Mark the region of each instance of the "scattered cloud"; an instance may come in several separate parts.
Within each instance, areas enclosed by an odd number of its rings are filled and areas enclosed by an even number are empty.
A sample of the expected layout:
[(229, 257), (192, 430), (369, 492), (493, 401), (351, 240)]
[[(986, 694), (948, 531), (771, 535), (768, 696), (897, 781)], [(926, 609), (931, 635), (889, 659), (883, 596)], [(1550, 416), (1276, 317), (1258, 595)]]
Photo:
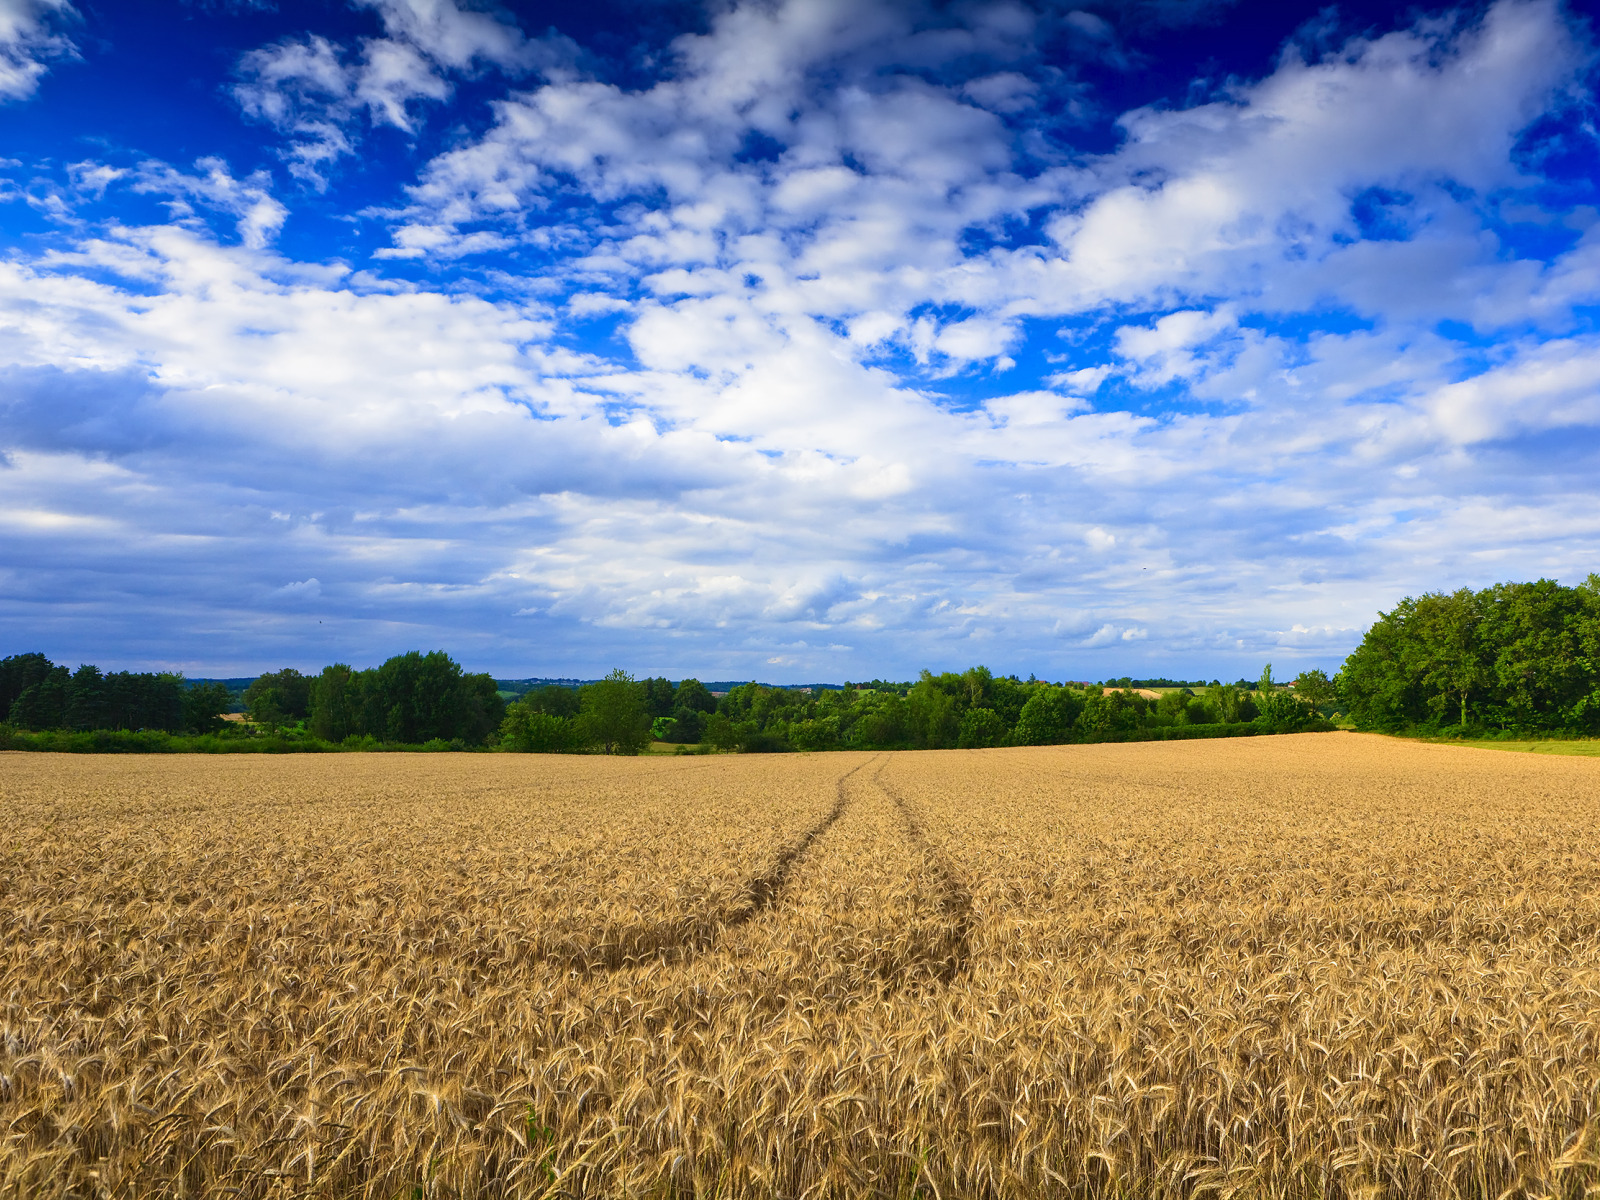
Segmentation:
[(361, 0), (361, 6), (374, 11), (382, 24), (384, 36), (361, 39), (353, 48), (315, 34), (289, 38), (248, 52), (239, 60), (233, 93), (244, 114), (272, 126), (292, 139), (283, 152), (292, 174), (313, 186), (326, 186), (330, 165), (354, 150), (363, 121), (414, 133), (416, 105), (448, 101), (453, 91), (451, 77), (494, 68), (512, 75), (559, 64), (570, 54), (570, 45), (559, 38), (530, 42), (514, 24), (489, 13), (460, 8), (453, 0)]
[[(261, 249), (277, 234), (288, 214), (287, 208), (271, 194), (271, 179), (264, 171), (258, 171), (242, 181), (234, 178), (226, 161), (208, 156), (195, 162), (200, 174), (188, 174), (163, 163), (142, 163), (133, 186), (134, 191), (167, 196), (166, 204), (174, 220), (182, 222), (193, 216), (197, 204), (234, 217), (239, 239), (250, 249)], [(101, 188), (124, 174), (108, 168), (77, 164), (77, 178), (91, 180)]]
[(314, 577), (301, 581), (288, 583), (277, 589), (274, 594), (285, 599), (298, 600), (313, 600), (321, 597), (321, 583)]
[(51, 60), (76, 55), (76, 46), (60, 29), (79, 15), (68, 0), (0, 0), (0, 102), (27, 99), (33, 95)]
[[(299, 216), (247, 158), (71, 164), (57, 191), (74, 218), (53, 243), (0, 259), (0, 512), (34, 515), (5, 524), (0, 615), (21, 629), (61, 620), (43, 583), (95, 562), (129, 613), (162, 611), (168, 637), (218, 633), (354, 657), (425, 643), (561, 674), (625, 660), (642, 669), (825, 678), (927, 665), (1090, 673), (1089, 663), (1192, 662), (1224, 675), (1271, 651), (1321, 662), (1352, 642), (1378, 604), (1421, 586), (1574, 570), (1600, 548), (1592, 478), (1600, 437), (1600, 339), (1593, 330), (1600, 224), (1552, 199), (1524, 145), (1528, 128), (1566, 103), (1594, 61), (1583, 27), (1554, 2), (1503, 0), (1482, 12), (1286, 48), (1271, 68), (1189, 104), (1127, 111), (1096, 153), (1071, 149), (1061, 123), (1086, 86), (1039, 50), (1056, 33), (1106, 66), (1135, 69), (1116, 29), (1084, 14), (1054, 18), (1014, 5), (728, 3), (635, 72), (593, 70), (559, 34), (536, 40), (491, 11), (388, 1), (368, 5), (373, 37), (294, 33), (244, 56), (232, 93), (255, 127), (287, 138), (288, 171), (337, 195), (332, 167), (380, 124), (415, 135), (473, 77), (494, 97), (388, 199), (347, 222), (380, 226), (384, 245), (314, 255), (288, 249)], [(127, 194), (161, 206), (156, 216), (90, 217)]]

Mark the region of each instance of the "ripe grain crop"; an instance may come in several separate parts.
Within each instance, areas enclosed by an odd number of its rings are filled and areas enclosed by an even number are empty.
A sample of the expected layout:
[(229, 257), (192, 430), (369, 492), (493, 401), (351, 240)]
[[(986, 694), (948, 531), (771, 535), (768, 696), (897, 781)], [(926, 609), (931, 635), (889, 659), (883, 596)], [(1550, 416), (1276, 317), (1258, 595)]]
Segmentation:
[(0, 755), (0, 974), (0, 1189), (12, 1196), (1156, 1196), (1585, 1195), (1600, 1179), (1600, 763), (1328, 734), (1226, 741), (915, 753), (634, 759), (419, 755), (214, 759)]

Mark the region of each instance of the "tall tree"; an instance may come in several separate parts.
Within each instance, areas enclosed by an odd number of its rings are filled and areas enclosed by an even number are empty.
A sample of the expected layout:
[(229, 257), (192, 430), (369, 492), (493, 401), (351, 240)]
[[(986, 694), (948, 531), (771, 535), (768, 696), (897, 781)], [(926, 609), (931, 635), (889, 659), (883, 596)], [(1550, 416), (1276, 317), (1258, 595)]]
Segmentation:
[(72, 676), (65, 666), (55, 666), (41, 679), (24, 689), (11, 706), (8, 716), (10, 721), (22, 728), (37, 731), (60, 729), (67, 726), (67, 705)]
[(284, 668), (276, 672), (264, 673), (249, 685), (244, 694), (244, 703), (254, 717), (258, 711), (278, 713), (280, 720), (295, 721), (303, 720), (309, 715), (311, 704), (311, 679), (293, 668)]
[(47, 679), (56, 668), (43, 653), (26, 653), (7, 657), (0, 661), (0, 720), (7, 719), (12, 706), (25, 690)]
[(693, 678), (686, 678), (677, 685), (674, 695), (674, 706), (688, 708), (704, 713), (710, 713), (717, 710), (717, 700), (700, 680)]
[(208, 683), (199, 683), (189, 686), (183, 695), (183, 716), (185, 728), (196, 733), (214, 733), (225, 726), (221, 716), (232, 708), (232, 697), (226, 684), (220, 681)]
[(361, 687), (358, 675), (348, 664), (336, 663), (325, 667), (312, 681), (308, 690), (310, 711), (309, 727), (312, 735), (324, 741), (339, 742), (362, 732)]
[(643, 688), (625, 671), (617, 668), (601, 680), (583, 687), (580, 692), (579, 732), (583, 739), (608, 754), (636, 754), (649, 743), (651, 719), (646, 709)]

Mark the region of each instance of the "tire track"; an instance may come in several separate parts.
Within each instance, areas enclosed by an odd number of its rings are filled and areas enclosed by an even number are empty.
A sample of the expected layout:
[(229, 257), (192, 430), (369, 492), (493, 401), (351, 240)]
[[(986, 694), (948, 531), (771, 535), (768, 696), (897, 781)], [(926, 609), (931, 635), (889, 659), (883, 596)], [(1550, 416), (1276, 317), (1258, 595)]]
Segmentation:
[(792, 873), (797, 862), (808, 850), (815, 841), (833, 827), (849, 807), (849, 799), (845, 786), (845, 781), (875, 760), (869, 760), (851, 769), (836, 781), (836, 800), (828, 815), (777, 856), (771, 869), (750, 881), (746, 888), (748, 907), (725, 923), (730, 928), (749, 921), (774, 904), (780, 892)]
[(927, 836), (915, 806), (881, 777), (888, 763), (887, 757), (875, 771), (871, 781), (894, 805), (917, 852), (929, 866), (937, 881), (938, 905), (947, 927), (943, 937), (929, 949), (929, 963), (932, 975), (942, 984), (947, 985), (964, 973), (970, 959), (972, 930), (976, 920), (971, 892), (942, 850)]
[(839, 821), (851, 804), (845, 782), (877, 759), (869, 759), (848, 770), (835, 781), (836, 799), (826, 816), (794, 841), (780, 849), (766, 870), (748, 880), (736, 894), (741, 898), (735, 905), (718, 911), (698, 913), (675, 921), (645, 924), (618, 931), (601, 942), (575, 941), (550, 946), (533, 956), (587, 972), (607, 972), (660, 963), (676, 964), (715, 948), (727, 932), (750, 922), (776, 904), (793, 871), (813, 845)]

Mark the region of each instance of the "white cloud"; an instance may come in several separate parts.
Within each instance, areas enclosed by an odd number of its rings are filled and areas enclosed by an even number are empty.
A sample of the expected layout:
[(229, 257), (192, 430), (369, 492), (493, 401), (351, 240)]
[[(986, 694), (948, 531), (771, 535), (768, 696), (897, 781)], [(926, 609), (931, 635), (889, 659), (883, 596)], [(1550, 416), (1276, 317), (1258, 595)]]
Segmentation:
[(576, 318), (592, 317), (631, 310), (632, 306), (629, 302), (618, 297), (597, 293), (578, 293), (567, 301), (567, 310)]
[[(52, 249), (0, 261), (0, 513), (22, 513), (0, 557), (48, 573), (139, 547), (129, 579), (178, 577), (219, 612), (251, 594), (286, 623), (299, 596), (362, 650), (465, 638), (461, 651), (588, 671), (598, 647), (666, 646), (694, 671), (769, 663), (811, 677), (970, 659), (976, 645), (1004, 644), (1022, 672), (1073, 656), (1238, 656), (1289, 643), (1318, 655), (1405, 588), (1492, 571), (1562, 571), (1600, 548), (1587, 460), (1531, 463), (1516, 441), (1558, 431), (1576, 447), (1600, 425), (1600, 346), (1573, 326), (1574, 307), (1595, 295), (1596, 233), (1546, 263), (1524, 262), (1485, 234), (1486, 211), (1524, 188), (1509, 151), (1518, 130), (1574, 78), (1585, 51), (1554, 4), (1502, 2), (1471, 28), (1435, 23), (1352, 43), (1312, 63), (1290, 54), (1269, 75), (1197, 107), (1130, 113), (1122, 146), (1064, 164), (1036, 155), (1035, 99), (1058, 96), (1034, 53), (1037, 17), (1003, 4), (934, 9), (814, 1), (720, 6), (638, 89), (580, 75), (498, 18), (446, 4), (376, 5), (384, 36), (345, 46), (310, 35), (247, 56), (236, 95), (251, 116), (291, 136), (293, 169), (314, 180), (374, 122), (412, 129), (463, 72), (542, 70), (500, 98), (489, 128), (432, 159), (392, 213), (392, 242), (378, 256), (427, 266), (387, 281), (274, 251), (286, 213), (265, 179), (204, 158), (193, 173), (148, 163), (126, 179), (171, 205), (167, 225), (77, 227)], [(1352, 202), (1374, 186), (1406, 191), (1406, 240), (1362, 240)], [(999, 396), (993, 370), (1042, 348), (1054, 369)], [(1483, 353), (1438, 332), (1441, 314), (1514, 334)], [(119, 167), (74, 165), (72, 196), (114, 191)], [(627, 347), (572, 348), (612, 313)], [(220, 245), (200, 217), (219, 213), (238, 226), (239, 245)], [(494, 254), (497, 277), (458, 268), (472, 254)], [(1303, 334), (1276, 319), (1337, 317)], [(1110, 45), (1093, 21), (1075, 21), (1083, 40)]]
[(389, 38), (419, 48), (428, 58), (446, 68), (461, 70), (481, 61), (505, 68), (529, 67), (538, 62), (539, 54), (515, 25), (486, 12), (461, 9), (454, 0), (357, 0), (361, 4), (378, 12)]
[(354, 50), (314, 34), (253, 50), (240, 57), (233, 94), (245, 114), (275, 127), (293, 139), (284, 152), (293, 174), (316, 187), (325, 185), (327, 167), (354, 149), (363, 114), (370, 123), (413, 132), (415, 104), (448, 100), (454, 89), (449, 77), (488, 66), (516, 74), (540, 67), (553, 68), (571, 56), (571, 46), (560, 38), (529, 42), (516, 26), (487, 13), (460, 9), (453, 0), (356, 0), (379, 14), (386, 36), (363, 39)]
[[(283, 224), (288, 214), (285, 206), (270, 194), (271, 180), (265, 172), (257, 171), (242, 181), (234, 178), (227, 163), (218, 158), (205, 157), (194, 164), (205, 174), (190, 175), (161, 163), (145, 163), (138, 172), (133, 190), (169, 196), (168, 207), (176, 218), (184, 218), (192, 213), (191, 201), (236, 217), (239, 237), (246, 246), (257, 250), (271, 241)], [(115, 178), (120, 172), (108, 176), (102, 172), (91, 176), (95, 178)]]
[(984, 408), (995, 418), (1009, 426), (1036, 426), (1059, 422), (1069, 414), (1085, 407), (1083, 400), (1046, 391), (1030, 391), (990, 399), (984, 402)]
[(1422, 404), (1446, 439), (1462, 444), (1518, 434), (1578, 426), (1600, 427), (1600, 339), (1562, 339), (1524, 347), (1506, 362), (1469, 379), (1439, 386), (1424, 398)]
[(77, 17), (76, 9), (66, 0), (0, 0), (0, 101), (25, 99), (33, 95), (50, 59), (75, 55), (75, 48), (71, 40), (57, 31), (59, 25)]
[(102, 198), (110, 185), (128, 174), (126, 170), (91, 161), (68, 164), (68, 176), (74, 188), (80, 193), (97, 199)]
[(969, 81), (962, 85), (962, 93), (984, 107), (996, 112), (1010, 114), (1022, 112), (1034, 106), (1039, 90), (1039, 86), (1026, 76), (1014, 71), (1004, 71)]

